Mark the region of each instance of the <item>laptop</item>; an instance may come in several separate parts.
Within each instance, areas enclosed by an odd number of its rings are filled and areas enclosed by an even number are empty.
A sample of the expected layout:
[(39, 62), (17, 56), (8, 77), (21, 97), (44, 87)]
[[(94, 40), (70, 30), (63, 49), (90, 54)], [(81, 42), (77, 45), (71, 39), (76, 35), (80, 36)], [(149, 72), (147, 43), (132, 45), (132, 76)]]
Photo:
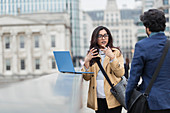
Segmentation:
[(53, 51), (56, 63), (59, 71), (63, 73), (67, 73), (82, 74), (93, 74), (93, 72), (79, 72), (75, 71), (71, 57), (71, 56), (69, 51)]

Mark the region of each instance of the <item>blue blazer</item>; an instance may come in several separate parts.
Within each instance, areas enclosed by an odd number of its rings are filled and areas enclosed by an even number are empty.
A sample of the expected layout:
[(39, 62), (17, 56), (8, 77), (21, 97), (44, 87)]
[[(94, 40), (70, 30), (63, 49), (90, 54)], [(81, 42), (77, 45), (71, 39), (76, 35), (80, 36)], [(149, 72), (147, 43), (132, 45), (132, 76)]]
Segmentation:
[[(130, 74), (130, 78), (129, 78), (127, 87), (126, 92), (126, 105), (127, 105), (133, 89), (136, 87), (140, 79), (141, 76), (143, 80), (139, 88), (141, 92), (145, 92), (145, 90), (147, 87), (157, 66), (163, 51), (167, 38), (163, 32), (162, 33), (158, 33), (142, 40), (137, 43), (136, 42), (134, 56), (132, 61)], [(148, 101), (149, 108), (152, 110), (159, 110), (166, 109), (170, 109), (170, 63), (170, 48), (166, 56), (163, 64), (156, 80), (154, 83), (147, 99)]]

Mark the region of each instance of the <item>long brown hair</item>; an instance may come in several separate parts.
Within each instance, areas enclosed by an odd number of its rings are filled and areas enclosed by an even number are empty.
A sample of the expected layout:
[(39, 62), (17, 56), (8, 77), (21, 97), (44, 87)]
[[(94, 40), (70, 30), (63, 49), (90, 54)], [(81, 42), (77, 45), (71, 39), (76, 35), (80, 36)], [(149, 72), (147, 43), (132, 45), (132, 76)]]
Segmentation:
[[(89, 53), (90, 49), (94, 48), (93, 47), (97, 49), (99, 49), (99, 46), (97, 42), (98, 42), (98, 36), (100, 31), (104, 29), (107, 33), (109, 38), (108, 43), (106, 46), (107, 48), (109, 46), (111, 48), (118, 48), (116, 49), (120, 50), (119, 47), (114, 47), (113, 44), (113, 39), (111, 33), (108, 28), (107, 28), (103, 26), (97, 26), (99, 27), (95, 28), (92, 34), (91, 38), (90, 45), (88, 53)], [(90, 62), (90, 66), (91, 66), (95, 63), (94, 62), (92, 59)]]

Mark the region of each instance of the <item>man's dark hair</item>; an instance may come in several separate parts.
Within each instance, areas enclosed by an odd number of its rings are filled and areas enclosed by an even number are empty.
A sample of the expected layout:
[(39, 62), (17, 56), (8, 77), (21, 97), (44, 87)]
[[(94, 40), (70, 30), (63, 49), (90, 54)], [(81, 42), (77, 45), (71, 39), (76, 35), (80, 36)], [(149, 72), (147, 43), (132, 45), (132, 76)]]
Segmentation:
[(157, 9), (151, 9), (145, 12), (144, 13), (144, 14), (140, 16), (140, 19), (143, 23), (146, 28), (150, 28), (148, 29), (152, 32), (155, 32), (164, 31), (166, 26), (166, 24), (165, 26), (166, 20), (164, 12)]

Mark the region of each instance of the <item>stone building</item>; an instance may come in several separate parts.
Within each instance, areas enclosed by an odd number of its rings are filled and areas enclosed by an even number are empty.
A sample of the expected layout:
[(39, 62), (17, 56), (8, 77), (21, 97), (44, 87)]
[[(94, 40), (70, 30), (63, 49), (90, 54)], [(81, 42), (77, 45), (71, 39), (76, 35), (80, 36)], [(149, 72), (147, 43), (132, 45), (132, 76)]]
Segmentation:
[(57, 72), (56, 65), (53, 55), (53, 51), (58, 50), (67, 50), (71, 52), (71, 32), (69, 15), (66, 13), (35, 13), (33, 14), (26, 14), (15, 16), (10, 15), (8, 16), (0, 16), (0, 73), (1, 77), (8, 78), (25, 78), (29, 76), (34, 77), (41, 75)]
[(81, 54), (80, 31), (80, 0), (1, 0), (0, 3), (1, 8), (0, 9), (0, 15), (12, 15), (25, 14), (29, 14), (42, 12), (53, 13), (67, 13), (71, 16), (69, 18), (71, 30), (71, 52), (73, 56), (75, 66), (78, 66), (78, 61), (80, 56), (81, 58), (80, 52)]

